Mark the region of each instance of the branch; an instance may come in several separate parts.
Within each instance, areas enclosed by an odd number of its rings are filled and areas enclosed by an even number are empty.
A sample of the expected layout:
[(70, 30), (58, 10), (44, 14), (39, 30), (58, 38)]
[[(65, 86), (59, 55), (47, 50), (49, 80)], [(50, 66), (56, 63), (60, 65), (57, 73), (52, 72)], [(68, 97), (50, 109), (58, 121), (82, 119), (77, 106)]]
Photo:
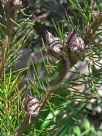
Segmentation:
[(24, 119), (23, 117), (23, 120), (20, 125), (17, 129), (15, 134), (12, 136), (21, 136), (24, 131), (24, 129), (25, 131), (29, 124), (30, 115), (26, 114), (28, 115), (25, 115)]
[(6, 14), (5, 22), (6, 28), (6, 34), (8, 35), (9, 41), (10, 43), (11, 40), (13, 28), (13, 21), (16, 21), (17, 11), (20, 7), (21, 9), (22, 3), (20, 0), (1, 0), (2, 4), (4, 5), (4, 9)]
[(54, 93), (54, 91), (58, 88), (60, 83), (62, 82), (64, 78), (67, 73), (68, 69), (69, 69), (72, 67), (69, 68), (69, 65), (67, 66), (68, 63), (64, 60), (62, 58), (61, 64), (62, 68), (59, 73), (59, 74), (56, 79), (53, 80), (50, 86), (47, 90), (47, 92), (42, 103), (40, 111), (42, 108), (43, 110), (43, 108), (46, 104), (47, 102), (50, 98), (52, 93)]
[(16, 18), (17, 11), (21, 6), (22, 2), (21, 2), (18, 0), (13, 0), (15, 1), (9, 0), (1, 0), (2, 4), (4, 5), (4, 9), (6, 14), (5, 22), (6, 28), (6, 34), (4, 38), (3, 39), (2, 51), (1, 55), (0, 70), (0, 74), (1, 76), (4, 70), (4, 67), (6, 62), (6, 58), (8, 53), (9, 45), (12, 38), (13, 27), (13, 23), (12, 20), (14, 20), (15, 22)]
[(91, 24), (89, 28), (85, 34), (83, 38), (86, 45), (87, 44), (91, 41), (91, 39), (95, 33), (102, 22), (102, 11), (100, 11), (96, 16)]

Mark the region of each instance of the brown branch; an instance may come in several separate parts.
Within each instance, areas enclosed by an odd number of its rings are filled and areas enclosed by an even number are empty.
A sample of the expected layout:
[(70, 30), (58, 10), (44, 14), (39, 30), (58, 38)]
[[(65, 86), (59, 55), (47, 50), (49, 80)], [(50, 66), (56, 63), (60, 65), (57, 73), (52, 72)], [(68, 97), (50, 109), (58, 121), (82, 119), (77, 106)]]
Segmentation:
[(2, 46), (1, 56), (0, 69), (0, 74), (1, 76), (4, 70), (5, 63), (8, 50), (8, 44), (9, 40), (8, 42), (8, 36), (4, 36), (6, 37), (4, 38), (2, 43), (4, 44), (2, 45), (3, 47)]
[(61, 83), (65, 76), (68, 70), (67, 63), (64, 59), (63, 61), (62, 59), (61, 64), (62, 69), (60, 70), (59, 74), (56, 79), (53, 80), (50, 86), (47, 90), (47, 92), (41, 106), (41, 109), (43, 109), (43, 108), (46, 104), (47, 102), (50, 98), (52, 93), (58, 88), (60, 83)]
[(49, 14), (41, 14), (43, 15), (36, 16), (32, 16), (32, 18), (34, 21), (43, 20), (41, 19), (46, 19), (48, 15)]
[(96, 16), (91, 24), (89, 28), (85, 34), (83, 38), (86, 45), (87, 44), (91, 41), (91, 39), (95, 33), (102, 22), (102, 11), (100, 11)]
[(25, 131), (29, 124), (30, 115), (26, 114), (28, 115), (25, 115), (24, 119), (23, 117), (23, 120), (20, 125), (17, 129), (14, 135), (12, 136), (21, 136), (24, 131), (24, 129)]
[(3, 37), (3, 41), (2, 44), (3, 42), (2, 47), (1, 57), (0, 68), (0, 74), (1, 76), (4, 70), (5, 65), (8, 52), (10, 41), (11, 43), (13, 28), (13, 24), (12, 20), (16, 21), (14, 20), (16, 20), (16, 16), (17, 10), (21, 5), (21, 2), (18, 0), (13, 1), (11, 0), (1, 0), (2, 4), (4, 4), (4, 8), (6, 15), (5, 22), (6, 28), (5, 32), (6, 30), (6, 34), (4, 38)]
[(22, 6), (22, 2), (19, 0), (1, 0), (2, 4), (4, 4), (4, 8), (6, 15), (5, 21), (6, 29), (6, 33), (9, 39), (9, 43), (11, 40), (13, 29), (13, 25), (14, 23), (12, 22), (16, 20), (17, 12), (17, 10)]

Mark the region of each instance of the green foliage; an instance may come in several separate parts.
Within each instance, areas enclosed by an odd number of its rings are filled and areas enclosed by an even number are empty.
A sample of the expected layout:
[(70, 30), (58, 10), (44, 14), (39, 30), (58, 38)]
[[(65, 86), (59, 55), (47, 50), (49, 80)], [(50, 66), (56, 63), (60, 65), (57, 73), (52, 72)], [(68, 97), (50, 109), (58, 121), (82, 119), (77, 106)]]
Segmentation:
[[(74, 0), (62, 0), (57, 2), (53, 0), (47, 1), (44, 0), (34, 1), (31, 0), (27, 8), (21, 9), (18, 14), (21, 18), (17, 22), (13, 21), (14, 25), (14, 31), (12, 40), (10, 43), (2, 73), (0, 71), (0, 135), (8, 136), (12, 135), (20, 124), (26, 114), (22, 109), (22, 101), (25, 94), (25, 90), (24, 86), (19, 89), (19, 84), (23, 81), (25, 76), (28, 76), (27, 82), (25, 84), (31, 95), (36, 96), (39, 100), (43, 101), (53, 78), (55, 79), (59, 72), (61, 67), (59, 61), (53, 61), (45, 57), (44, 51), (46, 47), (46, 43), (40, 38), (44, 36), (44, 30), (47, 29), (54, 33), (63, 41), (64, 34), (66, 31), (70, 31), (75, 30), (77, 34), (83, 38), (91, 22), (94, 18), (98, 11), (102, 7), (102, 3), (95, 0), (94, 7), (94, 15), (92, 15), (92, 11), (87, 0), (82, 1)], [(102, 128), (96, 129), (94, 125), (90, 120), (87, 108), (89, 104), (94, 105), (91, 101), (92, 99), (99, 100), (102, 102), (101, 97), (99, 94), (99, 89), (97, 86), (101, 85), (102, 81), (102, 63), (94, 60), (102, 60), (102, 46), (95, 46), (94, 43), (88, 43), (85, 50), (86, 56), (81, 62), (85, 62), (88, 67), (88, 73), (82, 72), (75, 66), (75, 73), (77, 77), (64, 80), (60, 83), (59, 87), (54, 90), (54, 92), (49, 100), (48, 99), (45, 106), (41, 111), (40, 115), (36, 118), (32, 119), (28, 127), (22, 135), (25, 136), (75, 136), (101, 136)], [(19, 50), (25, 45), (28, 50), (33, 51), (33, 56), (30, 64), (22, 68), (15, 71), (13, 67), (17, 61), (19, 56)], [(100, 25), (93, 38), (97, 43), (102, 45), (102, 25)], [(0, 23), (0, 51), (2, 51), (3, 44), (3, 38), (1, 38), (5, 36), (5, 25), (2, 23)], [(85, 88), (81, 91), (73, 86), (77, 84), (81, 84), (85, 82)], [(46, 14), (45, 18), (41, 18), (35, 19), (41, 14)], [(31, 13), (37, 17), (26, 16)], [(93, 114), (94, 108), (93, 106), (91, 113)], [(29, 47), (29, 43), (33, 44)], [(98, 106), (102, 107), (99, 103)], [(36, 8), (34, 4), (37, 6)], [(1, 14), (0, 18), (2, 18)]]

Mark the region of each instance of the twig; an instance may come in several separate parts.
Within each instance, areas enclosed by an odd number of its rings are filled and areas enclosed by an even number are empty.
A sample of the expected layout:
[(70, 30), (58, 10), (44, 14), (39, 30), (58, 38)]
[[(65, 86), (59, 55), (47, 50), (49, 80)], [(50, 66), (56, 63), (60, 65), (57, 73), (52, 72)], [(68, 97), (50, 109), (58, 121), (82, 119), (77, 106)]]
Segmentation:
[(46, 19), (48, 15), (49, 14), (41, 14), (43, 15), (36, 16), (32, 16), (32, 18), (34, 21), (43, 20), (41, 19)]
[(85, 34), (83, 38), (86, 45), (87, 44), (91, 41), (91, 39), (95, 33), (102, 22), (102, 11), (100, 11), (96, 16), (91, 24), (89, 28)]
[(13, 28), (13, 24), (12, 20), (14, 20), (15, 22), (17, 15), (17, 11), (20, 7), (21, 9), (22, 3), (22, 1), (18, 0), (1, 0), (2, 4), (4, 5), (4, 9), (6, 14), (5, 22), (6, 28), (6, 33), (9, 39), (9, 43), (11, 41), (12, 37)]
[(52, 83), (51, 84), (51, 85), (47, 90), (47, 92), (41, 106), (41, 109), (43, 109), (43, 108), (46, 104), (49, 99), (50, 99), (51, 95), (58, 87), (60, 83), (61, 83), (65, 76), (67, 72), (69, 67), (67, 67), (67, 62), (64, 60), (62, 60), (61, 63), (62, 68), (59, 73), (59, 74), (55, 80), (54, 79)]
[(17, 129), (14, 135), (12, 136), (21, 136), (24, 131), (24, 129), (25, 131), (29, 124), (30, 115), (26, 114), (28, 115), (25, 115), (24, 119), (23, 117), (23, 120), (20, 125)]
[(1, 76), (4, 70), (5, 63), (8, 50), (8, 45), (9, 41), (8, 40), (8, 36), (5, 36), (4, 40), (3, 38), (3, 45), (1, 53), (1, 57), (0, 68), (0, 74)]

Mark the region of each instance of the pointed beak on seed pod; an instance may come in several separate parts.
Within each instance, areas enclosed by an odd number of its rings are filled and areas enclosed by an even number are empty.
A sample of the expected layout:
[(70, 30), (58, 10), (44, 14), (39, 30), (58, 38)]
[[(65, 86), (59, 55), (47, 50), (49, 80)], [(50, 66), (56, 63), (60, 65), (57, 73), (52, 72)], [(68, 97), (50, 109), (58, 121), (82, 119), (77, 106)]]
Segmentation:
[(54, 37), (50, 32), (46, 31), (46, 38), (47, 50), (50, 51), (50, 55), (51, 55), (57, 58), (61, 55), (61, 52), (63, 48), (63, 45), (59, 37)]
[(47, 44), (49, 44), (53, 42), (54, 38), (54, 37), (51, 33), (46, 30), (46, 40)]

